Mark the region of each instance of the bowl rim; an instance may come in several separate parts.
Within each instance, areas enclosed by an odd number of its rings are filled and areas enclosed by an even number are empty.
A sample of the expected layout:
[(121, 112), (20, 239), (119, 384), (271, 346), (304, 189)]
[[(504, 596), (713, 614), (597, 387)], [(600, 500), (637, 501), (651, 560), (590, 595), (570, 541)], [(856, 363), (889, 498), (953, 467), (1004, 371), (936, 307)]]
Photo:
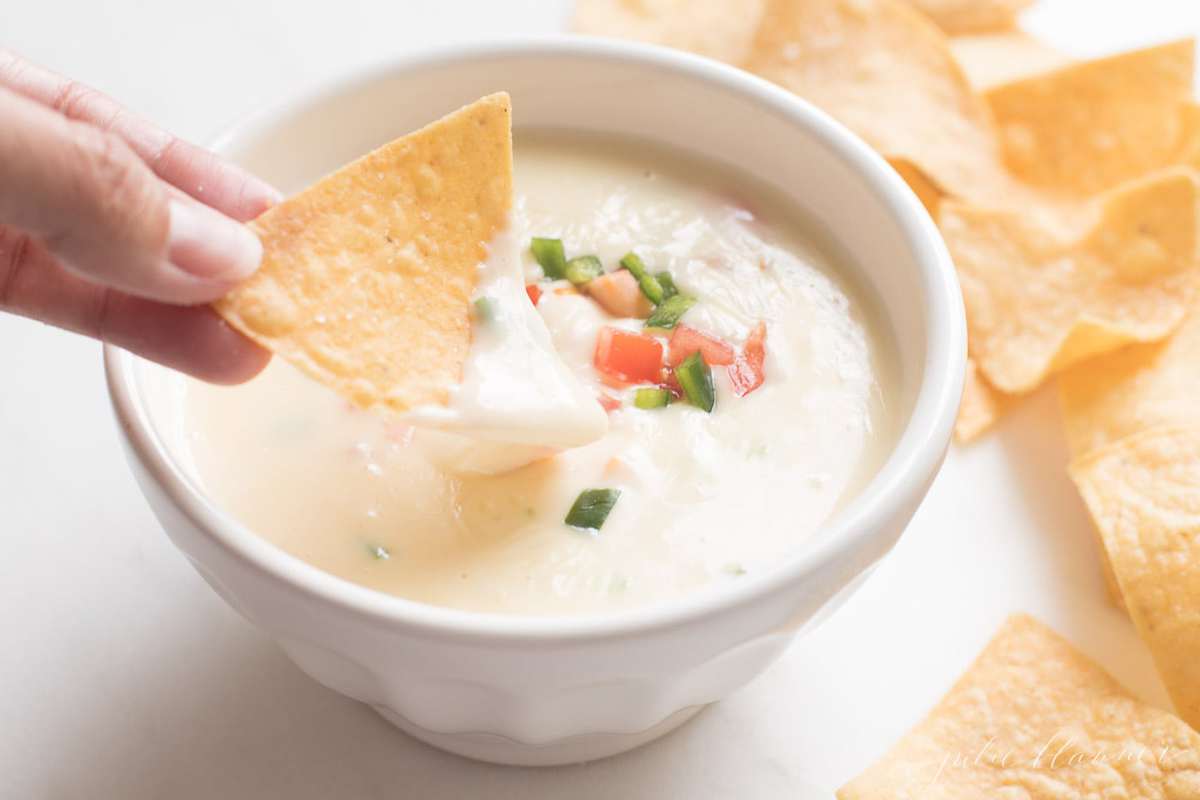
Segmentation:
[(839, 559), (867, 549), (886, 533), (888, 520), (914, 498), (919, 500), (939, 468), (949, 443), (965, 376), (966, 334), (962, 297), (952, 262), (938, 231), (916, 196), (879, 154), (829, 115), (788, 91), (750, 73), (698, 55), (648, 44), (580, 35), (558, 34), (497, 38), (412, 51), (387, 62), (346, 72), (310, 90), (301, 90), (244, 118), (215, 139), (212, 147), (219, 151), (292, 113), (397, 74), (462, 61), (536, 57), (640, 64), (648, 70), (679, 73), (745, 96), (808, 131), (824, 144), (826, 151), (858, 173), (898, 223), (914, 256), (926, 305), (923, 377), (912, 410), (881, 467), (853, 499), (824, 522), (812, 545), (799, 548), (773, 568), (724, 585), (709, 587), (669, 601), (596, 616), (529, 616), (467, 611), (430, 605), (361, 586), (308, 564), (259, 536), (219, 508), (177, 464), (151, 423), (134, 378), (135, 356), (108, 343), (104, 347), (105, 374), (112, 407), (132, 453), (174, 506), (216, 546), (269, 580), (356, 615), (360, 620), (428, 637), (539, 644), (587, 641), (640, 634), (683, 625), (752, 603), (789, 586)]

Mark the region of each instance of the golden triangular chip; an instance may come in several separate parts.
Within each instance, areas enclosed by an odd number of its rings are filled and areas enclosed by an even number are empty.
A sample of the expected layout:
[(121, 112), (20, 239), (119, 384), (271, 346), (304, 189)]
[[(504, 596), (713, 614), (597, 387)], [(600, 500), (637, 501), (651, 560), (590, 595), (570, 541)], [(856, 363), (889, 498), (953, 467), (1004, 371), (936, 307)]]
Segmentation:
[(1124, 438), (1074, 461), (1070, 471), (1096, 524), (1131, 619), (1153, 655), (1158, 671), (1181, 718), (1200, 728), (1200, 426), (1161, 427)]
[(904, 160), (919, 169), (939, 190), (956, 197), (1009, 196), (1020, 191), (1003, 170), (1000, 151), (987, 105), (968, 83), (948, 47), (946, 37), (928, 19), (901, 0), (771, 0), (744, 67), (808, 99), (849, 127), (887, 158)]
[(1127, 798), (1131, 800), (1200, 797), (1200, 736), (1175, 716), (1137, 701), (1100, 668), (1047, 627), (1026, 615), (1012, 617), (940, 703), (878, 762), (837, 792), (839, 800), (1054, 800), (1069, 798)]
[(262, 267), (251, 279), (214, 305), (232, 325), (360, 406), (382, 405), (400, 411), (422, 405), (447, 403), (450, 388), (460, 381), (470, 342), (470, 297), (489, 242), (506, 227), (512, 202), (511, 110), (508, 95), (495, 93), (368, 154), (268, 211), (251, 224), (265, 245)]
[(1067, 441), (1073, 457), (1077, 458), (1129, 436), (1157, 427), (1200, 424), (1200, 312), (1193, 310), (1170, 338), (1162, 342), (1129, 346), (1102, 358), (1087, 361), (1064, 373), (1059, 382), (1061, 407)]
[(1194, 62), (1194, 42), (1187, 40), (1072, 65), (992, 89), (986, 96), (997, 122), (1007, 164), (1018, 178), (1051, 194), (1086, 195), (1099, 192), (1181, 161), (1185, 149), (1194, 139), (1184, 106), (1191, 99)]
[(1130, 342), (1162, 340), (1180, 324), (1195, 296), (1197, 257), (1197, 183), (1193, 171), (1177, 167), (1113, 191), (1096, 205), (1097, 214), (1081, 237), (1066, 241), (1031, 217), (1017, 213), (986, 210), (947, 200), (940, 205), (940, 225), (959, 273), (967, 309), (971, 353), (988, 383), (1007, 394), (1031, 391), (1047, 376), (1090, 357)]
[[(1113, 521), (1146, 512), (1151, 507), (1141, 499), (1128, 508), (1118, 509), (1124, 495), (1114, 496), (1107, 468), (1118, 458), (1129, 460), (1145, 455), (1148, 447), (1161, 441), (1152, 431), (1192, 429), (1200, 424), (1195, 398), (1200, 395), (1200, 314), (1193, 311), (1170, 338), (1158, 343), (1133, 345), (1098, 359), (1087, 361), (1061, 375), (1060, 397), (1067, 440), (1074, 458), (1072, 472), (1092, 512), (1104, 562), (1105, 574), (1114, 603), (1127, 607), (1119, 575), (1169, 557), (1153, 548), (1171, 539), (1160, 537), (1149, 522), (1135, 542), (1121, 533)], [(1177, 578), (1164, 572), (1154, 590), (1164, 597), (1188, 591)], [(1200, 652), (1181, 651), (1178, 658), (1200, 658)], [(1188, 464), (1174, 466), (1176, 477), (1185, 474)], [(1130, 546), (1139, 548), (1138, 560), (1130, 560)], [(1187, 624), (1185, 619), (1177, 619), (1164, 625)], [(1153, 630), (1142, 633), (1152, 645)], [(1177, 496), (1187, 487), (1175, 486)], [(1193, 437), (1193, 433), (1179, 433), (1181, 437)], [(1192, 479), (1200, 480), (1200, 469)], [(1171, 657), (1164, 652), (1159, 661)]]

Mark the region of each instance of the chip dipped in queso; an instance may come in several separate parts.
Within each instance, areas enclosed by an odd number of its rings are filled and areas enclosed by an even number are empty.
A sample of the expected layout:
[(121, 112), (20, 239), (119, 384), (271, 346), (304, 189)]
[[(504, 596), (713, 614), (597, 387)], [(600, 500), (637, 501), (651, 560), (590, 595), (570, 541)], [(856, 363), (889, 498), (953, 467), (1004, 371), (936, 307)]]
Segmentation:
[(208, 493), (249, 528), (297, 557), (350, 581), (417, 601), (471, 611), (534, 615), (602, 614), (662, 601), (769, 567), (797, 548), (874, 474), (893, 441), (891, 358), (874, 311), (843, 278), (817, 233), (767, 188), (714, 164), (696, 162), (642, 143), (547, 133), (522, 133), (515, 146), (515, 198), (509, 227), (491, 243), (470, 300), (470, 342), (462, 383), (445, 410), (416, 408), (401, 414), (359, 408), (279, 358), (257, 379), (236, 389), (188, 382), (185, 401), (190, 458)]

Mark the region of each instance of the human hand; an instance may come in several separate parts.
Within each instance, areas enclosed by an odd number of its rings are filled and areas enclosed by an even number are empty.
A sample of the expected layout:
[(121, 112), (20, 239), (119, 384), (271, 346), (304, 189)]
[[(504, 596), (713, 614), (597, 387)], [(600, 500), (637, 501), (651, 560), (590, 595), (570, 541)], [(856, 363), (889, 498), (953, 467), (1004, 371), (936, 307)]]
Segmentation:
[(266, 365), (269, 353), (230, 327), (207, 305), (257, 269), (261, 256), (261, 242), (240, 221), (251, 220), (279, 199), (277, 191), (253, 176), (127, 112), (109, 97), (0, 51), (0, 256), (0, 311), (13, 312), (112, 343), (201, 378), (223, 384), (248, 380)]

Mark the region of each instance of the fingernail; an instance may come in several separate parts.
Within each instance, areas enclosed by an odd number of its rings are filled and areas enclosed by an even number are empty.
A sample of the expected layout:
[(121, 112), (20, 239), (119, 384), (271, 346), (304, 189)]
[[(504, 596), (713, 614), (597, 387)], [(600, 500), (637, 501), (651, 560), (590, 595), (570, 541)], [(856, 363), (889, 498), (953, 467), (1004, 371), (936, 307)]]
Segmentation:
[(201, 204), (178, 199), (171, 199), (169, 212), (168, 259), (181, 270), (201, 279), (237, 281), (246, 278), (256, 270), (262, 258), (262, 245), (257, 236), (248, 228)]

